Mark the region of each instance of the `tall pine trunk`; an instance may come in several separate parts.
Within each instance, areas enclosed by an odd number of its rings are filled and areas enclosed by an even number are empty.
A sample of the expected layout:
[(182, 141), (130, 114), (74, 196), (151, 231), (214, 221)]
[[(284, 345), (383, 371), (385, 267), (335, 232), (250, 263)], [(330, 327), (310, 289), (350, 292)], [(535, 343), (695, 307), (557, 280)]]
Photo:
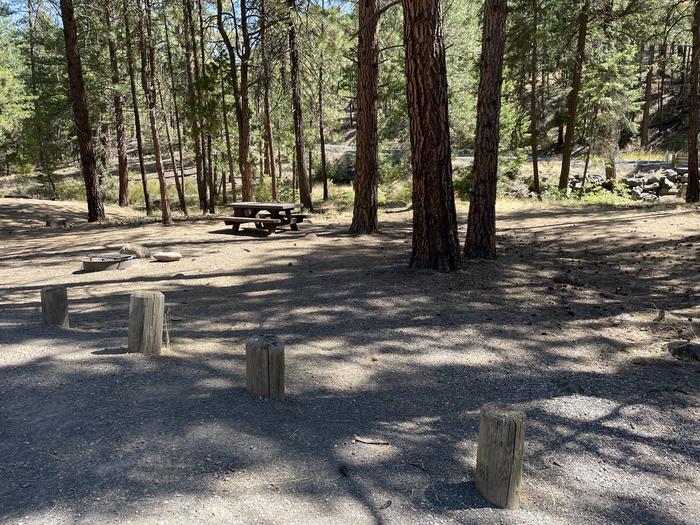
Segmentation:
[(271, 74), (271, 69), (268, 54), (267, 27), (267, 23), (266, 0), (260, 0), (260, 37), (261, 59), (263, 71), (263, 137), (265, 144), (265, 153), (271, 181), (271, 192), (273, 201), (277, 201), (277, 190), (273, 140), (271, 124), (270, 94)]
[(128, 183), (128, 160), (126, 148), (123, 109), (123, 95), (121, 94), (120, 87), (121, 82), (118, 63), (116, 42), (114, 36), (110, 13), (109, 9), (105, 9), (105, 23), (108, 34), (108, 45), (111, 73), (111, 79), (113, 90), (113, 99), (117, 145), (118, 169), (119, 191), (119, 205), (123, 207), (128, 206), (129, 202)]
[(538, 60), (539, 0), (532, 0), (533, 18), (532, 46), (531, 53), (530, 90), (531, 148), (533, 175), (533, 184), (535, 192), (539, 197), (541, 193), (539, 170), (539, 115), (537, 93), (537, 79), (539, 71)]
[(356, 234), (372, 234), (378, 232), (378, 147), (377, 114), (379, 47), (379, 0), (360, 0), (359, 7), (357, 99), (356, 154), (355, 194), (353, 216), (350, 232)]
[(187, 92), (191, 126), (191, 131), (195, 160), (197, 185), (200, 209), (204, 213), (208, 211), (207, 193), (204, 160), (204, 150), (202, 146), (202, 124), (200, 120), (199, 110), (201, 97), (199, 87), (199, 63), (194, 25), (194, 9), (192, 0), (183, 0), (183, 18), (185, 26), (183, 36), (185, 47), (187, 67), (187, 79), (188, 85)]
[(452, 178), (450, 137), (449, 130), (447, 80), (443, 27), (443, 16), (441, 0), (403, 0), (404, 18), (405, 66), (412, 156), (411, 160), (413, 177), (413, 240), (410, 267), (420, 269), (431, 269), (439, 271), (457, 271), (461, 264)]
[(60, 4), (70, 87), (74, 123), (76, 128), (77, 138), (80, 154), (81, 169), (85, 186), (88, 211), (88, 222), (104, 221), (105, 215), (96, 167), (96, 162), (91, 130), (80, 55), (78, 43), (77, 28), (72, 0), (61, 0)]
[(141, 74), (142, 84), (146, 97), (152, 142), (154, 160), (159, 183), (161, 203), (161, 213), (163, 225), (172, 225), (172, 220), (168, 198), (157, 126), (156, 115), (156, 91), (154, 74), (155, 60), (155, 53), (152, 41), (151, 16), (150, 0), (145, 1), (145, 16), (141, 5), (138, 6), (139, 12), (139, 39), (141, 58)]
[(579, 18), (579, 24), (577, 46), (574, 63), (572, 87), (567, 100), (567, 113), (566, 130), (562, 153), (562, 164), (559, 185), (559, 189), (562, 191), (567, 191), (570, 172), (571, 160), (573, 151), (579, 100), (579, 94), (581, 89), (583, 65), (585, 57), (585, 51), (588, 28), (590, 4), (590, 0), (585, 0)]
[(304, 150), (303, 117), (301, 99), (301, 86), (298, 41), (295, 23), (295, 18), (297, 14), (296, 0), (287, 0), (288, 14), (288, 31), (291, 77), (292, 107), (293, 113), (295, 144), (295, 173), (299, 186), (301, 203), (305, 209), (313, 210), (313, 206), (309, 182), (304, 162), (305, 154)]
[(651, 61), (645, 77), (645, 91), (644, 98), (643, 115), (640, 130), (640, 144), (642, 148), (647, 148), (649, 144), (650, 114), (652, 99), (653, 66), (654, 54), (654, 48), (652, 45), (651, 50)]
[(127, 54), (127, 61), (134, 117), (134, 121), (137, 144), (137, 151), (141, 177), (144, 196), (144, 202), (148, 216), (152, 216), (152, 206), (148, 188), (144, 162), (142, 133), (141, 128), (140, 114), (138, 106), (138, 98), (136, 88), (133, 53), (131, 45), (131, 36), (129, 20), (129, 8), (128, 0), (123, 0), (123, 6), (125, 29), (125, 42)]
[[(222, 74), (221, 82), (222, 86), (222, 112), (225, 136), (226, 149), (226, 153), (228, 165), (229, 177), (231, 185), (233, 202), (237, 201), (235, 178), (234, 164), (228, 119), (228, 108), (225, 93), (225, 75)], [(224, 188), (226, 183), (224, 181)]]
[(490, 259), (496, 257), (496, 201), (501, 99), (507, 6), (506, 0), (486, 0), (484, 16), (481, 59), (480, 60), (480, 81), (477, 105), (477, 120), (474, 163), (473, 168), (473, 187), (470, 202), (465, 250), (465, 256), (474, 259)]
[(159, 85), (155, 85), (159, 96), (161, 112), (165, 121), (164, 126), (166, 134), (166, 143), (171, 163), (171, 167), (178, 195), (180, 210), (186, 215), (188, 216), (184, 192), (184, 188), (181, 182), (178, 172), (170, 130), (170, 125), (168, 121), (167, 115), (163, 98), (163, 92)]
[(700, 186), (698, 162), (698, 122), (699, 102), (698, 97), (699, 93), (700, 71), (700, 0), (696, 0), (695, 5), (695, 9), (692, 27), (692, 48), (690, 82), (690, 102), (688, 132), (688, 175), (689, 177), (686, 198), (687, 203), (691, 203), (700, 201)]
[(183, 212), (187, 215), (186, 205), (185, 182), (182, 138), (180, 116), (178, 105), (177, 89), (175, 83), (175, 75), (173, 65), (172, 53), (170, 43), (169, 28), (166, 9), (163, 9), (163, 20), (165, 33), (166, 50), (168, 62), (170, 85), (173, 101), (176, 133), (178, 145), (179, 167), (182, 192), (185, 199), (185, 205)]

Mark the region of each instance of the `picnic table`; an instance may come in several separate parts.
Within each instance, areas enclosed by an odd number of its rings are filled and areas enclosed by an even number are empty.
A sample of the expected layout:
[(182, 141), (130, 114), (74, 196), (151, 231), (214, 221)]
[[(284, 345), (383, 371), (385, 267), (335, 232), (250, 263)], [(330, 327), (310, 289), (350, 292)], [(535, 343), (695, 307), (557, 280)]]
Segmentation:
[(294, 212), (297, 205), (293, 203), (263, 202), (240, 202), (222, 205), (222, 207), (233, 210), (233, 216), (227, 216), (222, 218), (226, 225), (231, 225), (234, 232), (238, 232), (242, 224), (254, 223), (256, 228), (266, 230), (270, 234), (275, 233), (278, 227), (288, 225), (293, 231), (298, 231), (298, 223), (302, 222), (308, 216), (299, 212)]

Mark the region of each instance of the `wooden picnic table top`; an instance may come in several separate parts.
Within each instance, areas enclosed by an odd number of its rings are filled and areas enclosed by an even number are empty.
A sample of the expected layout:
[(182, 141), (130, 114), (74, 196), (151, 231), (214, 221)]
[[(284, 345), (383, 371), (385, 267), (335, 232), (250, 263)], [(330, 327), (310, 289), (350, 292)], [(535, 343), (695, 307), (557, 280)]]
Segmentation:
[(298, 206), (293, 203), (265, 202), (235, 202), (237, 203), (224, 204), (220, 206), (234, 209), (253, 210), (284, 211), (293, 210)]

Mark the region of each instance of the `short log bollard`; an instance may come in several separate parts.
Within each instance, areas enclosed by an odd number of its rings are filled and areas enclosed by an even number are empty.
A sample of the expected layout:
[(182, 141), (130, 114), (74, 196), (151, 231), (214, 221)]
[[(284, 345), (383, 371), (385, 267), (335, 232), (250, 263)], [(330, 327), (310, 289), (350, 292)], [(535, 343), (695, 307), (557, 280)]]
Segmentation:
[(69, 328), (67, 288), (63, 286), (52, 286), (41, 289), (41, 302), (42, 316), (45, 324), (67, 328)]
[(141, 353), (151, 355), (160, 355), (162, 346), (164, 308), (164, 295), (159, 292), (137, 292), (131, 295), (129, 313), (128, 346), (128, 353)]
[(526, 417), (523, 412), (507, 405), (493, 403), (485, 405), (481, 408), (476, 471), (476, 488), (487, 501), (501, 508), (510, 509), (518, 509), (520, 504), (519, 491), (521, 480)]
[(285, 367), (284, 354), (284, 347), (277, 337), (267, 335), (253, 338), (246, 345), (246, 381), (247, 391), (252, 395), (268, 397), (282, 401), (285, 399), (285, 390), (284, 371)]

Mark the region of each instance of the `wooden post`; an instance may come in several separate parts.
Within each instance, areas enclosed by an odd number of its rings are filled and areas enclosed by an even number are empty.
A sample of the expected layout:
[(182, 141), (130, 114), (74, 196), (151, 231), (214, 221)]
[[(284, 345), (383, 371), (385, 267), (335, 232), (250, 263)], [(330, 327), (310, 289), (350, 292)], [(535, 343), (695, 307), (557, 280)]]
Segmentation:
[(285, 397), (284, 372), (285, 365), (284, 358), (284, 347), (276, 337), (267, 335), (253, 338), (246, 345), (246, 381), (247, 391), (253, 395), (269, 397), (283, 401)]
[(162, 346), (163, 323), (164, 313), (164, 295), (159, 292), (137, 292), (131, 295), (130, 303), (128, 337), (128, 353), (141, 353), (151, 355), (160, 355)]
[(525, 425), (526, 419), (525, 414), (507, 405), (493, 403), (482, 406), (480, 414), (480, 427), (477, 452), (476, 485), (477, 489), (486, 500), (500, 508), (513, 509), (520, 508), (519, 492), (522, 470)]
[(45, 324), (67, 328), (69, 328), (67, 289), (63, 286), (52, 286), (41, 289), (41, 304), (43, 320)]

